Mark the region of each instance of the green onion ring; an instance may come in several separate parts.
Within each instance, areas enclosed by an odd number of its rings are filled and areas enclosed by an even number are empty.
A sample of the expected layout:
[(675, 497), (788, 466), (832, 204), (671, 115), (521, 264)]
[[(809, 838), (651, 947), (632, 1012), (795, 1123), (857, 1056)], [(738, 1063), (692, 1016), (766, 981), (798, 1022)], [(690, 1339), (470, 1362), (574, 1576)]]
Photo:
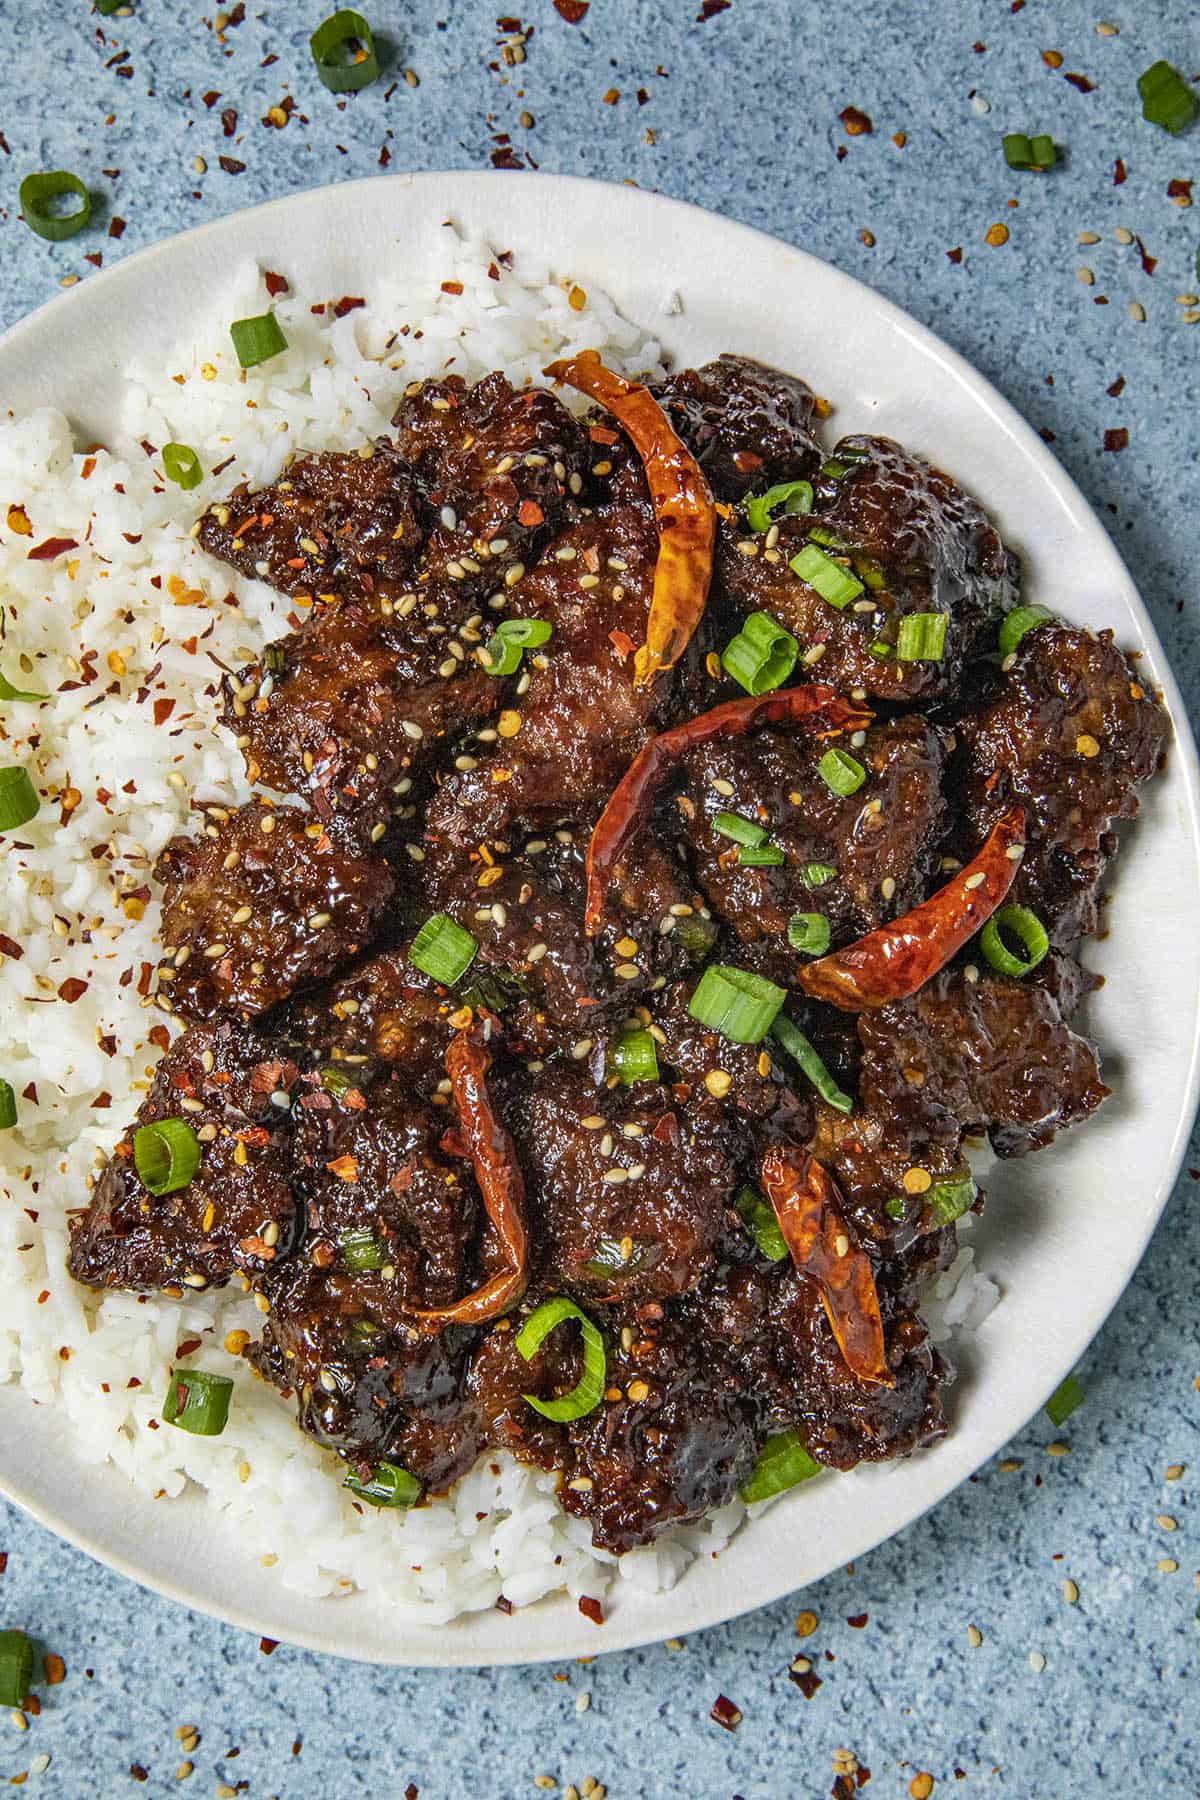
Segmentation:
[(1017, 607), (1005, 617), (1000, 627), (998, 646), (1001, 658), (1005, 660), (1014, 653), (1027, 633), (1043, 623), (1053, 619), (1054, 615), (1045, 608), (1038, 605)]
[(561, 1296), (542, 1302), (523, 1324), (515, 1339), (516, 1349), (525, 1361), (530, 1361), (550, 1332), (567, 1319), (579, 1323), (583, 1341), (584, 1366), (582, 1375), (574, 1388), (564, 1395), (547, 1402), (527, 1393), (522, 1397), (541, 1415), (553, 1421), (568, 1422), (582, 1418), (595, 1409), (603, 1396), (606, 1365), (604, 1338), (590, 1318), (570, 1300)]
[(0, 833), (7, 832), (28, 822), (40, 812), (41, 802), (27, 770), (20, 766), (0, 767)]
[(351, 1472), (342, 1485), (358, 1498), (377, 1508), (404, 1507), (410, 1506), (420, 1497), (421, 1483), (400, 1465), (385, 1460), (380, 1462), (370, 1477), (364, 1480)]
[(7, 1130), (16, 1126), (18, 1117), (14, 1090), (8, 1081), (0, 1078), (0, 1130)]
[(811, 1042), (787, 1016), (781, 1014), (773, 1023), (772, 1034), (780, 1045), (792, 1058), (825, 1101), (836, 1110), (848, 1114), (853, 1110), (853, 1098), (838, 1087), (833, 1077)]
[[(343, 8), (325, 20), (310, 36), (310, 49), (321, 81), (331, 92), (342, 93), (360, 90), (375, 80), (379, 73), (378, 58), (370, 26), (361, 13)], [(352, 39), (360, 44), (364, 53), (361, 59), (354, 61), (342, 61), (337, 54)]]
[[(980, 935), (980, 947), (989, 964), (999, 973), (1021, 979), (1037, 967), (1047, 954), (1049, 947), (1048, 935), (1041, 921), (1033, 911), (1019, 904), (1011, 903), (1000, 907), (986, 923)], [(1026, 955), (1024, 960), (1010, 951), (1002, 935), (1006, 931), (1019, 939), (1025, 948)]]
[(751, 1504), (768, 1499), (821, 1473), (823, 1467), (813, 1459), (797, 1433), (792, 1429), (768, 1437), (763, 1445), (754, 1469), (739, 1491), (744, 1503)]
[(786, 997), (785, 990), (756, 974), (733, 966), (712, 964), (704, 972), (688, 1004), (689, 1016), (701, 1024), (718, 1031), (729, 1040), (738, 1043), (756, 1043), (766, 1036)]
[(176, 1368), (171, 1371), (167, 1393), (161, 1408), (163, 1421), (197, 1436), (215, 1437), (222, 1433), (227, 1422), (234, 1383), (230, 1377), (187, 1368)]
[(161, 1197), (181, 1190), (189, 1184), (199, 1169), (201, 1162), (201, 1150), (196, 1132), (185, 1119), (167, 1118), (141, 1126), (134, 1134), (133, 1143), (134, 1163), (139, 1180), (152, 1196)]
[[(33, 173), (25, 177), (19, 187), (19, 204), (26, 223), (37, 235), (49, 241), (58, 242), (71, 238), (86, 226), (91, 216), (91, 199), (83, 182), (70, 171), (57, 170)], [(50, 211), (47, 203), (64, 194), (74, 194), (80, 199), (80, 206), (66, 215)]]
[(33, 1649), (30, 1639), (23, 1631), (12, 1629), (0, 1631), (0, 1705), (10, 1708), (21, 1708), (32, 1687), (33, 1675)]
[(199, 485), (203, 477), (203, 470), (197, 453), (189, 446), (173, 442), (165, 445), (161, 452), (164, 471), (168, 479), (187, 491)]
[(751, 530), (758, 534), (768, 531), (775, 512), (781, 512), (785, 515), (804, 514), (811, 512), (814, 501), (814, 491), (811, 483), (805, 480), (794, 480), (773, 486), (761, 495), (750, 496), (745, 503), (746, 517)]
[(738, 1192), (734, 1204), (736, 1212), (749, 1229), (761, 1254), (774, 1263), (784, 1260), (790, 1254), (772, 1208), (763, 1195), (751, 1185), (744, 1185)]
[(416, 968), (446, 986), (452, 986), (470, 966), (478, 952), (478, 944), (474, 937), (444, 912), (431, 916), (418, 930), (409, 949), (409, 959)]

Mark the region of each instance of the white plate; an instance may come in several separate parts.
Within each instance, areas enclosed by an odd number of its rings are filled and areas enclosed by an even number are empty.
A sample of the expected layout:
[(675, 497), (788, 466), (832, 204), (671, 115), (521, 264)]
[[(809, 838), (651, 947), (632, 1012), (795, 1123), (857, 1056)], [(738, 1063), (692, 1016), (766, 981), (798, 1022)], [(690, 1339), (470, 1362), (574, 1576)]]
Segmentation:
[(1200, 991), (1198, 767), (1183, 707), (1147, 614), (1105, 531), (1037, 435), (986, 382), (924, 328), (847, 276), (789, 246), (696, 209), (633, 189), (550, 176), (454, 173), (369, 179), (290, 198), (206, 226), (144, 252), (50, 304), (0, 339), (0, 403), (18, 412), (48, 403), (69, 413), (83, 437), (106, 438), (116, 415), (122, 367), (134, 352), (168, 352), (192, 319), (217, 307), (229, 265), (253, 257), (319, 294), (366, 294), (388, 260), (435, 256), (440, 223), (448, 216), (502, 248), (536, 253), (583, 283), (597, 282), (684, 363), (735, 349), (801, 374), (837, 404), (836, 429), (889, 432), (935, 459), (978, 495), (1025, 562), (1026, 594), (1145, 653), (1142, 668), (1161, 685), (1178, 736), (1119, 861), (1110, 935), (1088, 948), (1087, 962), (1110, 977), (1088, 1011), (1117, 1092), (1095, 1120), (1045, 1153), (996, 1170), (986, 1220), (975, 1235), (982, 1264), (1002, 1282), (1005, 1297), (977, 1336), (950, 1400), (954, 1429), (941, 1445), (908, 1461), (814, 1483), (748, 1526), (719, 1558), (699, 1561), (670, 1595), (646, 1596), (621, 1583), (610, 1621), (599, 1631), (562, 1598), (508, 1617), (493, 1611), (441, 1628), (402, 1626), (372, 1596), (312, 1601), (291, 1595), (249, 1557), (198, 1496), (155, 1506), (112, 1471), (82, 1466), (54, 1412), (0, 1387), (0, 1490), (91, 1555), (171, 1597), (260, 1634), (360, 1659), (417, 1664), (480, 1664), (569, 1657), (687, 1633), (771, 1600), (860, 1555), (937, 1502), (1020, 1429), (1076, 1361), (1128, 1282), (1174, 1182), (1193, 1115), (1197, 1084), (1197, 997)]

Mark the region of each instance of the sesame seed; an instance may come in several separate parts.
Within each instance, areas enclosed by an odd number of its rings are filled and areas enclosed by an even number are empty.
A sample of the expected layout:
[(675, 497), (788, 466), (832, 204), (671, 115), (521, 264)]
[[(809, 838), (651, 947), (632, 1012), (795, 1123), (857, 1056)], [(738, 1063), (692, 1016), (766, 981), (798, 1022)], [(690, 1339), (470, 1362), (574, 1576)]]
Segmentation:
[(1178, 1522), (1174, 1517), (1164, 1514), (1158, 1514), (1156, 1517), (1156, 1522), (1160, 1529), (1169, 1532), (1175, 1532), (1178, 1528)]
[(632, 980), (637, 978), (643, 973), (638, 964), (630, 962), (623, 962), (616, 965), (614, 972), (617, 977), (622, 980)]
[(1076, 737), (1076, 750), (1081, 756), (1090, 759), (1098, 755), (1100, 747), (1098, 742), (1092, 734), (1083, 733)]
[(1177, 1572), (1179, 1565), (1177, 1561), (1171, 1558), (1163, 1558), (1158, 1560), (1156, 1567), (1158, 1572), (1168, 1574)]
[(1052, 1457), (1059, 1458), (1067, 1456), (1071, 1453), (1069, 1444), (1061, 1441), (1053, 1441), (1046, 1446), (1046, 1453)]
[(1034, 1673), (1039, 1674), (1045, 1670), (1046, 1664), (1046, 1657), (1040, 1652), (1035, 1650), (1029, 1652), (1029, 1666)]
[(1164, 1472), (1164, 1480), (1172, 1482), (1179, 1480), (1185, 1472), (1185, 1466), (1178, 1463), (1167, 1466)]
[(1089, 267), (1085, 266), (1079, 266), (1075, 271), (1077, 280), (1083, 284), (1089, 286), (1094, 285), (1095, 277), (1093, 270)]
[(576, 1060), (582, 1060), (587, 1056), (593, 1047), (594, 1040), (588, 1036), (577, 1040), (572, 1044), (570, 1052), (571, 1057)]
[(1076, 1583), (1068, 1578), (1062, 1581), (1061, 1586), (1062, 1596), (1065, 1602), (1072, 1605), (1077, 1603), (1079, 1598), (1079, 1591)]
[(923, 1168), (915, 1166), (906, 1170), (902, 1179), (902, 1183), (906, 1192), (916, 1195), (926, 1192), (932, 1184), (932, 1178), (929, 1172)]
[(813, 666), (822, 659), (826, 652), (827, 647), (826, 643), (819, 643), (812, 646), (805, 652), (802, 661), (809, 666)]
[(1126, 246), (1130, 244), (1134, 241), (1134, 235), (1128, 228), (1121, 226), (1116, 226), (1113, 234), (1116, 241), (1121, 244)]
[(623, 1168), (618, 1167), (605, 1171), (602, 1177), (603, 1184), (616, 1185), (625, 1183), (628, 1178), (628, 1172)]
[(896, 882), (893, 877), (889, 876), (884, 878), (880, 885), (880, 891), (882, 896), (885, 901), (889, 901), (894, 897), (896, 890)]
[(727, 1095), (732, 1085), (732, 1076), (724, 1070), (715, 1069), (707, 1072), (704, 1078), (705, 1087), (712, 1097), (719, 1099)]
[(814, 1634), (818, 1627), (819, 1622), (815, 1612), (808, 1610), (803, 1610), (795, 1617), (795, 1633), (801, 1638), (806, 1638)]
[(644, 1401), (649, 1396), (650, 1390), (649, 1385), (643, 1380), (639, 1378), (631, 1382), (627, 1389), (627, 1397), (634, 1402)]
[(983, 1643), (983, 1636), (977, 1626), (970, 1624), (967, 1627), (967, 1637), (968, 1645), (972, 1648), (977, 1648)]
[(413, 741), (420, 741), (425, 736), (422, 727), (412, 720), (403, 720), (400, 725), (405, 736)]
[(1147, 315), (1144, 307), (1139, 301), (1130, 301), (1128, 309), (1130, 317), (1136, 322), (1144, 322)]
[(967, 877), (964, 883), (964, 887), (969, 890), (973, 890), (979, 887), (984, 881), (984, 872), (980, 871)]

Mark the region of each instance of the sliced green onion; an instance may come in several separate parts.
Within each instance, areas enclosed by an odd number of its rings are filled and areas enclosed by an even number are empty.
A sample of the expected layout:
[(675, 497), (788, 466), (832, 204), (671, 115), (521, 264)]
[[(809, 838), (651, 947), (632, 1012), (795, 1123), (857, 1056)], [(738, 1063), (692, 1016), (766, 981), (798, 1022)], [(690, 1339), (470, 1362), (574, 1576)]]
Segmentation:
[(889, 659), (893, 653), (893, 647), (884, 640), (878, 639), (868, 646), (869, 655), (880, 661)]
[(31, 1641), (23, 1631), (11, 1629), (0, 1631), (0, 1705), (10, 1708), (20, 1708), (31, 1690), (33, 1675), (33, 1649)]
[(551, 622), (539, 619), (508, 619), (500, 624), (482, 653), (487, 673), (493, 676), (511, 675), (520, 666), (524, 649), (539, 647), (550, 639), (553, 629)]
[(600, 1402), (604, 1389), (606, 1360), (603, 1336), (593, 1322), (570, 1300), (560, 1296), (540, 1304), (524, 1323), (515, 1340), (516, 1349), (525, 1361), (530, 1361), (550, 1332), (567, 1319), (579, 1323), (583, 1341), (584, 1361), (583, 1372), (576, 1386), (565, 1395), (547, 1402), (527, 1393), (522, 1397), (541, 1415), (554, 1421), (569, 1422), (587, 1416)]
[(198, 486), (204, 475), (198, 454), (188, 446), (173, 442), (165, 445), (162, 451), (163, 468), (167, 478), (185, 490)]
[(185, 1368), (176, 1368), (171, 1371), (167, 1393), (161, 1408), (163, 1421), (195, 1435), (210, 1437), (220, 1436), (226, 1426), (234, 1383), (228, 1376)]
[(893, 1196), (884, 1203), (884, 1210), (887, 1216), (895, 1220), (899, 1220), (903, 1218), (908, 1210), (909, 1200), (907, 1196)]
[(446, 914), (440, 913), (431, 916), (421, 927), (414, 938), (409, 951), (409, 959), (418, 969), (447, 986), (452, 986), (473, 962), (479, 947), (474, 937)]
[(288, 349), (287, 340), (273, 313), (266, 313), (234, 321), (230, 327), (230, 333), (241, 368), (246, 369), (259, 365)]
[(839, 553), (848, 553), (848, 547), (842, 537), (831, 529), (820, 524), (815, 524), (809, 528), (808, 535), (810, 541)]
[(700, 961), (710, 952), (718, 937), (718, 928), (713, 920), (694, 914), (679, 918), (672, 937), (693, 960)]
[(756, 846), (765, 843), (769, 836), (768, 830), (758, 822), (733, 813), (723, 811), (716, 814), (712, 821), (714, 831), (744, 846)]
[[(355, 10), (343, 9), (326, 19), (310, 36), (310, 48), (320, 79), (329, 90), (335, 93), (358, 91), (375, 80), (379, 73), (379, 64), (371, 30), (365, 18)], [(343, 53), (347, 45), (357, 41), (364, 55), (349, 61)]]
[(828, 555), (815, 544), (810, 542), (789, 561), (789, 566), (796, 575), (810, 586), (829, 604), (840, 611), (864, 591), (864, 584), (844, 566)]
[(27, 770), (22, 767), (0, 767), (0, 834), (31, 821), (39, 812), (41, 803)]
[(802, 866), (801, 873), (805, 885), (811, 888), (820, 887), (837, 876), (837, 870), (834, 866), (818, 862), (814, 862)]
[(787, 1258), (788, 1250), (771, 1205), (758, 1190), (745, 1184), (739, 1191), (734, 1203), (736, 1211), (750, 1231), (760, 1252), (773, 1263)]
[(95, 11), (102, 16), (112, 16), (124, 5), (132, 6), (132, 0), (94, 0)]
[(1014, 653), (1026, 634), (1037, 626), (1051, 619), (1055, 616), (1045, 608), (1038, 605), (1017, 607), (1005, 617), (1000, 627), (999, 638), (999, 649), (1001, 657), (1005, 659)]
[(410, 1506), (420, 1497), (421, 1483), (401, 1466), (385, 1460), (380, 1462), (370, 1478), (363, 1480), (351, 1472), (342, 1485), (360, 1499), (377, 1508), (404, 1507)]
[(626, 1255), (626, 1243), (633, 1241), (603, 1238), (598, 1241), (594, 1255), (580, 1266), (583, 1273), (598, 1278), (617, 1276), (626, 1277), (639, 1273), (647, 1266), (653, 1267), (658, 1258), (656, 1244), (649, 1242), (633, 1245)]
[(144, 1125), (135, 1132), (133, 1142), (135, 1168), (142, 1185), (156, 1198), (185, 1189), (201, 1165), (201, 1150), (196, 1132), (185, 1119), (168, 1118)]
[(954, 1174), (932, 1184), (922, 1198), (934, 1225), (938, 1227), (949, 1225), (967, 1212), (974, 1203), (978, 1190), (971, 1173), (967, 1170)]
[(814, 501), (814, 491), (811, 483), (804, 480), (795, 480), (773, 486), (761, 495), (750, 497), (746, 502), (746, 517), (752, 532), (763, 533), (768, 530), (773, 516), (777, 511), (787, 515), (811, 513)]
[(831, 939), (830, 925), (826, 915), (814, 912), (797, 912), (791, 916), (787, 929), (788, 942), (792, 948), (814, 956), (821, 956), (828, 950)]
[(765, 867), (782, 865), (786, 860), (784, 850), (770, 842), (751, 846), (740, 846), (737, 853), (737, 862), (743, 866), (758, 866)]
[(355, 1085), (354, 1074), (332, 1063), (322, 1068), (320, 1072), (321, 1083), (325, 1090), (335, 1098), (340, 1099)]
[[(30, 173), (21, 183), (19, 190), (19, 204), (26, 223), (42, 239), (58, 242), (74, 237), (88, 222), (91, 214), (91, 200), (84, 183), (74, 174), (64, 170)], [(52, 211), (50, 203), (67, 193), (78, 197), (80, 205), (68, 213)]]
[(47, 693), (19, 689), (14, 686), (0, 672), (0, 701), (35, 702), (45, 701), (51, 697)]
[[(1003, 906), (988, 920), (980, 935), (980, 946), (989, 964), (1000, 973), (1020, 979), (1030, 973), (1043, 960), (1049, 949), (1049, 938), (1043, 924), (1035, 913), (1022, 905), (1011, 903)], [(1024, 959), (1012, 952), (1003, 939), (1006, 932), (1019, 939), (1026, 953)]]
[(361, 1341), (370, 1341), (378, 1335), (380, 1328), (373, 1321), (363, 1318), (357, 1318), (352, 1321), (350, 1325), (351, 1336)]
[(948, 617), (946, 613), (934, 612), (909, 614), (900, 619), (896, 648), (897, 658), (901, 661), (939, 661), (943, 658)]
[(371, 1231), (365, 1228), (344, 1231), (339, 1238), (339, 1244), (346, 1267), (356, 1272), (377, 1271), (385, 1265), (386, 1257), (384, 1249)]
[(793, 1059), (827, 1104), (847, 1115), (853, 1110), (854, 1099), (838, 1087), (827, 1067), (810, 1041), (787, 1016), (782, 1014), (773, 1022), (772, 1033), (778, 1043)]
[(7, 1130), (16, 1126), (18, 1117), (14, 1090), (8, 1080), (0, 1079), (0, 1130)]
[(748, 616), (740, 632), (727, 644), (721, 658), (722, 669), (749, 693), (756, 696), (780, 687), (793, 672), (799, 653), (799, 642), (773, 618), (764, 612), (754, 612)]
[(655, 1039), (647, 1029), (639, 1029), (625, 1032), (612, 1047), (611, 1056), (612, 1073), (616, 1074), (624, 1086), (646, 1081), (657, 1081), (659, 1077)]
[(1052, 167), (1057, 159), (1052, 136), (1042, 134), (1031, 137), (1024, 134), (1007, 134), (1002, 141), (1006, 163), (1012, 168), (1042, 170)]
[(839, 796), (847, 797), (855, 793), (863, 784), (866, 778), (866, 770), (863, 764), (847, 752), (835, 746), (824, 752), (817, 765), (817, 770), (831, 791)]
[(1055, 1427), (1060, 1427), (1085, 1400), (1085, 1392), (1073, 1374), (1065, 1379), (1050, 1397), (1045, 1406), (1045, 1411)]
[(1197, 109), (1196, 96), (1174, 67), (1165, 60), (1158, 60), (1138, 77), (1137, 88), (1143, 103), (1143, 117), (1173, 134), (1183, 131), (1194, 119)]
[(821, 1473), (823, 1467), (814, 1460), (795, 1431), (787, 1430), (767, 1438), (760, 1452), (755, 1467), (740, 1490), (742, 1500), (748, 1505), (768, 1499)]
[(714, 964), (705, 970), (689, 1002), (688, 1015), (704, 1026), (715, 1029), (732, 1042), (757, 1043), (767, 1034), (786, 997), (785, 990), (756, 974), (731, 966)]

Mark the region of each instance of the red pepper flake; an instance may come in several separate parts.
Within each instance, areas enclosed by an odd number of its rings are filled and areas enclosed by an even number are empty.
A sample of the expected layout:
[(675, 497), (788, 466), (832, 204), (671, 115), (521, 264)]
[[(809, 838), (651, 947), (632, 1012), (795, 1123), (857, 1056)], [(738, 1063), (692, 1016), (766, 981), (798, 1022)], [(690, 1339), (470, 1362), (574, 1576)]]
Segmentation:
[(632, 638), (625, 632), (617, 628), (609, 633), (609, 640), (616, 650), (619, 661), (624, 663), (636, 647)]
[(869, 1615), (865, 1613), (859, 1615), (849, 1616), (846, 1623), (852, 1628), (858, 1630), (864, 1629), (868, 1625)]
[(1135, 243), (1138, 249), (1140, 259), (1143, 272), (1151, 277), (1157, 265), (1157, 259), (1148, 255), (1143, 239), (1139, 236), (1135, 236)]
[(866, 113), (853, 106), (847, 106), (838, 116), (848, 136), (855, 136), (871, 134), (873, 130), (872, 121)]
[(1115, 380), (1107, 387), (1106, 392), (1109, 397), (1115, 398), (1120, 396), (1126, 384), (1125, 377), (1119, 373)]
[(260, 1638), (259, 1648), (262, 1655), (270, 1657), (278, 1646), (278, 1641), (265, 1636)]
[(220, 97), (220, 90), (213, 90), (203, 94), (202, 99), (204, 106), (210, 111)]
[(326, 1168), (338, 1179), (348, 1184), (355, 1184), (358, 1179), (358, 1166), (357, 1161), (351, 1154), (345, 1154), (325, 1164)]
[(521, 502), (518, 509), (518, 520), (521, 525), (534, 528), (544, 522), (544, 513), (540, 507), (535, 501), (526, 499)]
[(266, 270), (263, 275), (264, 283), (269, 296), (273, 298), (290, 291), (290, 285), (287, 279), (274, 271)]
[(22, 1097), (34, 1105), (39, 1104), (36, 1084), (32, 1081), (28, 1083), (23, 1091)]
[(1127, 170), (1123, 159), (1117, 158), (1114, 163), (1113, 182), (1113, 186), (1119, 186), (1123, 184), (1127, 177)]
[(822, 1680), (810, 1669), (801, 1671), (792, 1669), (789, 1673), (789, 1678), (800, 1690), (806, 1699), (811, 1700), (822, 1685)]
[(955, 247), (947, 250), (946, 255), (953, 265), (958, 265), (962, 263), (963, 252), (961, 247)]
[(578, 1610), (585, 1617), (598, 1626), (603, 1624), (604, 1616), (601, 1603), (598, 1599), (585, 1595), (578, 1599)]
[(6, 956), (14, 960), (20, 960), (24, 954), (23, 946), (0, 931), (0, 956)]
[(158, 699), (154, 702), (153, 711), (154, 724), (159, 727), (170, 717), (175, 707), (176, 701), (171, 698)]
[(733, 0), (702, 0), (701, 10), (696, 16), (695, 22), (704, 22), (726, 10), (731, 6)]
[(27, 554), (27, 560), (49, 561), (68, 551), (78, 547), (78, 540), (67, 537), (51, 537), (31, 549)]
[(564, 21), (571, 25), (577, 25), (582, 21), (589, 9), (590, 0), (553, 0), (554, 9)]
[(441, 291), (451, 295), (458, 296), (462, 294), (464, 290), (462, 282), (450, 280), (441, 282)]
[(1171, 199), (1191, 205), (1193, 180), (1171, 179), (1167, 185), (1167, 194)]
[(238, 111), (232, 106), (222, 110), (221, 117), (222, 130), (225, 138), (232, 138), (236, 133), (238, 121)]
[(732, 1733), (742, 1721), (743, 1715), (740, 1708), (724, 1695), (718, 1695), (710, 1711), (710, 1717), (719, 1725)]
[(59, 997), (67, 1004), (74, 1004), (81, 998), (88, 988), (89, 983), (78, 978), (68, 978), (58, 988)]
[(148, 1040), (164, 1052), (169, 1048), (170, 1040), (170, 1035), (165, 1025), (154, 1025), (148, 1033)]
[(618, 103), (620, 96), (620, 90), (611, 87), (603, 96), (603, 103), (610, 106)]
[(1094, 91), (1094, 84), (1085, 76), (1079, 73), (1067, 72), (1063, 75), (1065, 80), (1082, 93)]
[(332, 309), (336, 318), (340, 318), (355, 310), (366, 307), (365, 297), (359, 296), (345, 295), (333, 303)]
[(244, 172), (246, 165), (243, 161), (221, 154), (218, 158), (219, 165), (223, 171), (231, 175), (236, 175)]
[(0, 1575), (4, 1574), (7, 1568), (8, 1556), (8, 1552), (0, 1552)]
[(501, 1594), (497, 1598), (494, 1604), (496, 1609), (499, 1610), (507, 1615), (511, 1615), (513, 1608), (513, 1603), (505, 1596)]
[(410, 1782), (404, 1791), (404, 1800), (419, 1800), (419, 1791), (415, 1783)]
[(176, 1359), (183, 1359), (201, 1348), (201, 1338), (188, 1338), (177, 1344)]
[(112, 1095), (106, 1090), (100, 1093), (91, 1103), (93, 1109), (106, 1109), (112, 1106)]
[(1128, 429), (1124, 427), (1105, 429), (1103, 448), (1105, 452), (1118, 452), (1124, 450), (1128, 444), (1130, 435)]
[(134, 1761), (130, 1766), (130, 1775), (136, 1782), (143, 1783), (147, 1781), (149, 1777), (147, 1769)]

